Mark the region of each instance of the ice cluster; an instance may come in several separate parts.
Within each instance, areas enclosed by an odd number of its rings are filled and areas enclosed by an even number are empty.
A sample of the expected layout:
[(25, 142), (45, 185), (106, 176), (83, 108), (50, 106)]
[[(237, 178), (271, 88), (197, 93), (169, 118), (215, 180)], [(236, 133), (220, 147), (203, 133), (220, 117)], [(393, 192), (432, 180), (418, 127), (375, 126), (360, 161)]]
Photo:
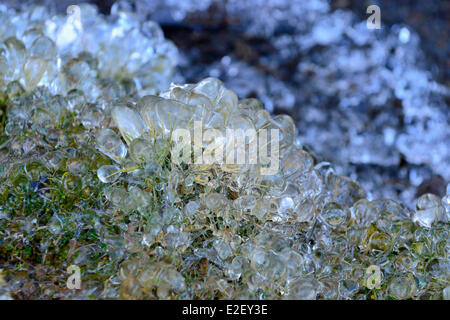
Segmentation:
[[(230, 34), (238, 32), (230, 42), (235, 48), (231, 54), (206, 65), (197, 62), (199, 53), (196, 47), (188, 52), (184, 74), (186, 78), (199, 80), (207, 76), (218, 77), (241, 97), (257, 96), (268, 110), (288, 111), (296, 121), (300, 141), (314, 150), (318, 156), (333, 163), (340, 173), (358, 180), (368, 190), (370, 198), (389, 197), (406, 203), (412, 201), (419, 185), (433, 176), (439, 175), (448, 183), (450, 179), (450, 128), (448, 110), (449, 87), (435, 82), (435, 70), (425, 57), (418, 34), (407, 24), (386, 25), (384, 18), (385, 7), (382, 7), (382, 30), (371, 30), (366, 27), (366, 22), (349, 10), (334, 9), (327, 0), (301, 1), (221, 1), (210, 0), (206, 1), (184, 1), (182, 6), (175, 1), (135, 1), (141, 12), (145, 12), (162, 23), (193, 26), (193, 30), (218, 26), (225, 18)], [(434, 50), (445, 52), (445, 44)], [(239, 42), (248, 40), (241, 51)], [(209, 16), (213, 14), (217, 18), (211, 22)]]
[(46, 86), (52, 94), (64, 95), (78, 91), (82, 91), (90, 103), (99, 99), (115, 99), (121, 90), (128, 94), (153, 94), (167, 87), (170, 82), (177, 59), (177, 50), (171, 41), (165, 39), (159, 25), (152, 21), (139, 22), (134, 13), (114, 7), (110, 16), (106, 17), (99, 15), (95, 6), (87, 4), (68, 6), (66, 15), (51, 14), (44, 6), (32, 6), (26, 11), (17, 12), (4, 6), (0, 6), (0, 18), (2, 22), (0, 29), (0, 39), (2, 43), (0, 51), (0, 89), (7, 90), (7, 84), (16, 81), (29, 91), (38, 86)]
[[(130, 174), (145, 180), (159, 163), (151, 158), (158, 153), (148, 146), (164, 137), (170, 123), (173, 127), (184, 126), (199, 120), (221, 127), (236, 127), (237, 123), (241, 128), (274, 126), (280, 130), (280, 170), (276, 175), (260, 176), (254, 165), (231, 169), (224, 164), (171, 166), (170, 172), (159, 173), (167, 182), (163, 187), (163, 209), (153, 218), (154, 223), (143, 236), (142, 246), (153, 248), (155, 264), (150, 263), (147, 255), (135, 257), (125, 262), (121, 270), (121, 296), (138, 298), (147, 297), (167, 298), (174, 294), (184, 298), (212, 298), (215, 293), (224, 298), (285, 298), (289, 299), (334, 298), (367, 298), (364, 289), (368, 280), (366, 270), (371, 265), (383, 266), (383, 279), (388, 285), (378, 291), (379, 297), (412, 298), (435, 288), (428, 287), (424, 292), (428, 267), (423, 265), (415, 248), (425, 237), (429, 243), (429, 253), (438, 250), (440, 256), (433, 272), (443, 278), (439, 288), (443, 289), (448, 281), (448, 195), (443, 199), (429, 193), (417, 199), (417, 208), (414, 212), (391, 200), (366, 201), (364, 191), (358, 183), (335, 173), (328, 163), (315, 163), (313, 155), (294, 144), (295, 128), (289, 116), (283, 115), (272, 118), (255, 99), (239, 100), (216, 79), (208, 78), (194, 85), (174, 86), (159, 97), (145, 96), (133, 107), (116, 107), (113, 117), (124, 139), (129, 145), (130, 157), (138, 162), (130, 165), (137, 171)], [(143, 195), (134, 190), (112, 187), (108, 196), (123, 210), (130, 210), (129, 203), (134, 203), (136, 210), (146, 210), (141, 207)], [(180, 271), (202, 275), (201, 279), (186, 284), (184, 275), (164, 265), (160, 262), (175, 253), (179, 255)], [(145, 138), (144, 122), (151, 133), (152, 127), (156, 132)], [(115, 160), (123, 154), (121, 146), (118, 152), (110, 157)], [(99, 177), (104, 176), (100, 167)]]
[[(154, 54), (150, 60), (139, 60), (139, 71), (132, 54), (121, 60), (121, 68), (95, 50), (87, 54), (84, 40), (71, 45), (69, 56), (78, 55), (64, 63), (60, 46), (50, 37), (39, 35), (28, 48), (24, 31), (12, 37), (2, 37), (2, 64), (0, 99), (2, 125), (0, 147), (0, 298), (166, 299), (448, 299), (450, 290), (449, 251), (450, 186), (443, 198), (428, 193), (417, 199), (415, 210), (389, 199), (369, 200), (363, 187), (355, 181), (336, 172), (330, 163), (321, 161), (296, 139), (297, 128), (289, 115), (272, 116), (257, 99), (241, 99), (216, 78), (209, 77), (192, 84), (171, 84), (169, 88), (139, 86), (145, 82), (138, 72), (154, 60), (168, 59), (170, 63), (158, 65), (154, 77), (170, 74), (174, 63), (171, 54)], [(275, 174), (263, 175), (259, 169), (268, 162), (241, 164), (174, 162), (174, 129), (186, 129), (189, 133), (199, 121), (204, 128), (222, 132), (227, 129), (278, 130), (279, 169)], [(6, 15), (9, 23), (42, 25), (43, 11), (34, 10)], [(81, 288), (73, 291), (66, 286), (69, 266), (80, 266)], [(115, 34), (126, 24), (106, 24), (100, 28), (102, 35)], [(135, 24), (128, 14), (113, 10), (118, 18)], [(166, 50), (166, 42), (160, 40), (152, 51)], [(201, 140), (200, 150), (210, 150), (210, 140)], [(86, 39), (90, 31), (82, 29), (78, 39)], [(42, 42), (44, 49), (33, 51), (33, 44)], [(91, 13), (92, 22), (103, 19), (96, 13)], [(227, 145), (226, 152), (235, 152), (234, 145)], [(77, 68), (94, 71), (88, 76)], [(74, 83), (72, 75), (83, 75)], [(127, 41), (120, 50), (128, 52)], [(37, 68), (26, 69), (33, 62)], [(89, 13), (93, 7), (83, 7)]]

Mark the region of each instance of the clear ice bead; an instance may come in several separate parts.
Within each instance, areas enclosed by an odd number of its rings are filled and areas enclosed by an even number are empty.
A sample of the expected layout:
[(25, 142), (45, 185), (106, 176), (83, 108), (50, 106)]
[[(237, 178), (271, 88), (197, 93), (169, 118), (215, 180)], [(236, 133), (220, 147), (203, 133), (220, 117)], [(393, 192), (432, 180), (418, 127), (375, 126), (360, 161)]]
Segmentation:
[(315, 300), (317, 293), (317, 285), (313, 279), (307, 278), (300, 278), (293, 281), (289, 284), (289, 289), (287, 297), (288, 299), (297, 300)]
[(323, 222), (328, 226), (334, 228), (345, 227), (348, 222), (349, 218), (349, 214), (348, 209), (335, 202), (328, 202), (321, 211), (319, 216), (322, 222)]
[(120, 161), (120, 160), (125, 158), (127, 154), (127, 150), (125, 146), (119, 137), (115, 132), (110, 129), (102, 129), (96, 133), (96, 144), (100, 151), (112, 159), (116, 161)]
[(389, 288), (389, 292), (394, 298), (399, 299), (406, 299), (410, 298), (413, 294), (415, 290), (415, 283), (413, 279), (411, 279), (411, 277), (407, 275), (402, 275), (396, 277), (390, 281)]
[(138, 163), (147, 163), (151, 162), (155, 155), (155, 151), (153, 146), (153, 142), (151, 140), (142, 138), (137, 138), (132, 141), (129, 148), (131, 158)]
[(144, 125), (143, 121), (138, 113), (134, 110), (128, 107), (122, 106), (115, 106), (111, 111), (111, 115), (113, 119), (117, 125), (125, 141), (129, 144), (135, 139), (143, 135), (145, 131)]
[(430, 228), (432, 224), (436, 221), (441, 221), (446, 222), (447, 218), (445, 210), (443, 206), (440, 198), (433, 194), (428, 193), (421, 196), (417, 201), (416, 210), (412, 218), (413, 221), (418, 223), (424, 227)]
[(116, 181), (119, 177), (121, 173), (121, 171), (119, 167), (114, 165), (104, 165), (97, 170), (97, 175), (100, 180), (104, 183), (111, 183)]
[(218, 239), (213, 242), (213, 246), (216, 250), (219, 256), (222, 260), (226, 260), (228, 257), (232, 255), (232, 251), (231, 248), (228, 243), (223, 240), (219, 239)]

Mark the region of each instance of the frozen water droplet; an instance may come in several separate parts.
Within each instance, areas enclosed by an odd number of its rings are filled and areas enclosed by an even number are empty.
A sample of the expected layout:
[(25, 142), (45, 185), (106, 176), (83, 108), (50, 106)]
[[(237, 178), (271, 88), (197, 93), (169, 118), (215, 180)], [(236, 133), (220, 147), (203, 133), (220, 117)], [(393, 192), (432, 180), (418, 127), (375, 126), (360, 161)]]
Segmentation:
[(244, 263), (244, 258), (240, 256), (236, 256), (232, 261), (232, 263), (227, 266), (227, 273), (231, 280), (237, 280), (241, 277), (243, 265)]
[(232, 251), (231, 248), (228, 243), (227, 244), (224, 240), (218, 239), (213, 242), (213, 246), (216, 250), (220, 258), (223, 260), (227, 259), (228, 257), (232, 255)]
[(120, 169), (118, 166), (112, 165), (104, 165), (97, 170), (97, 175), (100, 180), (104, 183), (111, 183), (116, 181), (119, 177), (121, 173)]
[(222, 82), (216, 78), (207, 78), (196, 84), (196, 85), (193, 90), (193, 91), (198, 93), (204, 95), (209, 98), (210, 101), (214, 101), (218, 96), (220, 94), (224, 87)]
[(305, 199), (296, 207), (297, 219), (301, 222), (311, 221), (315, 213), (315, 207), (314, 202), (310, 199)]
[(436, 221), (440, 221), (447, 222), (447, 216), (446, 214), (440, 198), (433, 194), (423, 194), (417, 201), (417, 207), (416, 211), (413, 215), (413, 221), (418, 223), (423, 226), (430, 228), (432, 224)]
[(377, 215), (377, 211), (375, 207), (369, 201), (365, 199), (361, 199), (355, 203), (351, 209), (352, 218), (356, 220), (358, 224), (363, 225), (368, 225), (373, 222), (375, 221)]
[(127, 153), (127, 149), (116, 133), (110, 129), (101, 129), (96, 136), (96, 144), (100, 151), (112, 159), (118, 161), (125, 158)]
[(228, 206), (228, 200), (222, 194), (218, 193), (211, 193), (207, 195), (205, 195), (204, 202), (207, 208), (213, 211), (224, 209)]
[(450, 286), (448, 286), (444, 289), (443, 290), (443, 299), (446, 300), (450, 300)]
[(93, 129), (100, 126), (102, 121), (104, 120), (104, 115), (100, 108), (98, 109), (91, 106), (86, 110), (83, 112), (80, 118), (81, 122), (86, 128)]
[(325, 206), (321, 212), (319, 217), (325, 224), (333, 228), (341, 227), (345, 226), (349, 218), (349, 210), (335, 202), (328, 202)]
[(280, 208), (279, 206), (280, 211), (285, 212), (293, 209), (294, 207), (294, 202), (292, 198), (290, 197), (283, 197), (280, 202)]
[(47, 64), (43, 59), (39, 58), (29, 58), (24, 65), (23, 69), (25, 78), (25, 83), (28, 90), (35, 88), (40, 81), (46, 70), (47, 66)]
[(397, 299), (407, 299), (411, 297), (415, 290), (415, 284), (410, 277), (406, 276), (399, 276), (391, 280), (389, 287), (389, 291), (391, 295)]
[(142, 138), (138, 138), (134, 140), (133, 140), (130, 145), (130, 155), (134, 161), (138, 162), (139, 163), (150, 163), (155, 155), (155, 152), (152, 141), (147, 139)]
[(317, 286), (314, 280), (307, 278), (301, 278), (291, 282), (289, 285), (289, 292), (287, 298), (295, 300), (315, 300), (317, 293)]
[(135, 139), (143, 135), (145, 130), (144, 129), (144, 124), (139, 114), (134, 110), (128, 107), (122, 106), (117, 106), (112, 109), (111, 114), (113, 119), (117, 125), (125, 141), (129, 144)]

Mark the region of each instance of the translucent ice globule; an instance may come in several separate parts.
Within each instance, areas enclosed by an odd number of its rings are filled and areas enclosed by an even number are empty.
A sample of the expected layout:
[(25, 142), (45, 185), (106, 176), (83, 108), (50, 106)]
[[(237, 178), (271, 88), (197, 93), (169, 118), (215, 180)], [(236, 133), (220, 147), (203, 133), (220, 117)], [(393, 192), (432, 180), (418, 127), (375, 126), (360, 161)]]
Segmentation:
[(131, 80), (140, 94), (156, 93), (168, 87), (173, 70), (177, 63), (177, 49), (170, 41), (165, 39), (159, 26), (151, 21), (139, 22), (135, 14), (117, 5), (113, 8), (111, 16), (107, 17), (99, 14), (95, 6), (87, 4), (69, 6), (67, 15), (54, 15), (41, 6), (29, 6), (24, 12), (16, 12), (12, 9), (0, 13), (2, 22), (7, 27), (0, 29), (0, 66), (1, 74), (0, 89), (4, 81), (19, 80), (29, 90), (39, 85), (45, 85), (54, 93), (66, 93), (72, 89), (83, 90), (90, 101), (98, 98), (103, 88), (98, 78), (126, 81)]
[(124, 159), (127, 153), (127, 150), (120, 138), (115, 132), (110, 129), (102, 129), (96, 133), (96, 144), (100, 151), (112, 159), (118, 161), (121, 159)]

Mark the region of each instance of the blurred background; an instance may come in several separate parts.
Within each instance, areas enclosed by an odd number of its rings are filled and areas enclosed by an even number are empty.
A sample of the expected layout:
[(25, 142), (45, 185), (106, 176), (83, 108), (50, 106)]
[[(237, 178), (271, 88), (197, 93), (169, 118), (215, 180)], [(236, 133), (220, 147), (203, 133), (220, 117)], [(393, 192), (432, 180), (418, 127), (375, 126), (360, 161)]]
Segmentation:
[[(418, 0), (390, 1), (313, 0), (309, 1), (275, 0), (194, 0), (74, 1), (32, 1), (0, 0), (4, 4), (19, 9), (33, 4), (42, 4), (60, 13), (64, 13), (69, 5), (85, 2), (94, 3), (105, 16), (120, 7), (135, 12), (138, 19), (149, 19), (160, 23), (166, 37), (174, 42), (180, 51), (179, 68), (172, 82), (196, 82), (208, 76), (218, 77), (241, 98), (256, 97), (274, 114), (287, 113), (296, 120), (299, 142), (312, 150), (320, 161), (330, 161), (338, 172), (359, 181), (368, 192), (369, 198), (391, 198), (413, 208), (415, 198), (429, 192), (442, 196), (450, 179), (450, 80), (450, 45), (448, 38), (450, 19), (450, 1), (422, 1)], [(381, 30), (371, 30), (366, 27), (367, 6), (377, 4), (381, 10)]]

